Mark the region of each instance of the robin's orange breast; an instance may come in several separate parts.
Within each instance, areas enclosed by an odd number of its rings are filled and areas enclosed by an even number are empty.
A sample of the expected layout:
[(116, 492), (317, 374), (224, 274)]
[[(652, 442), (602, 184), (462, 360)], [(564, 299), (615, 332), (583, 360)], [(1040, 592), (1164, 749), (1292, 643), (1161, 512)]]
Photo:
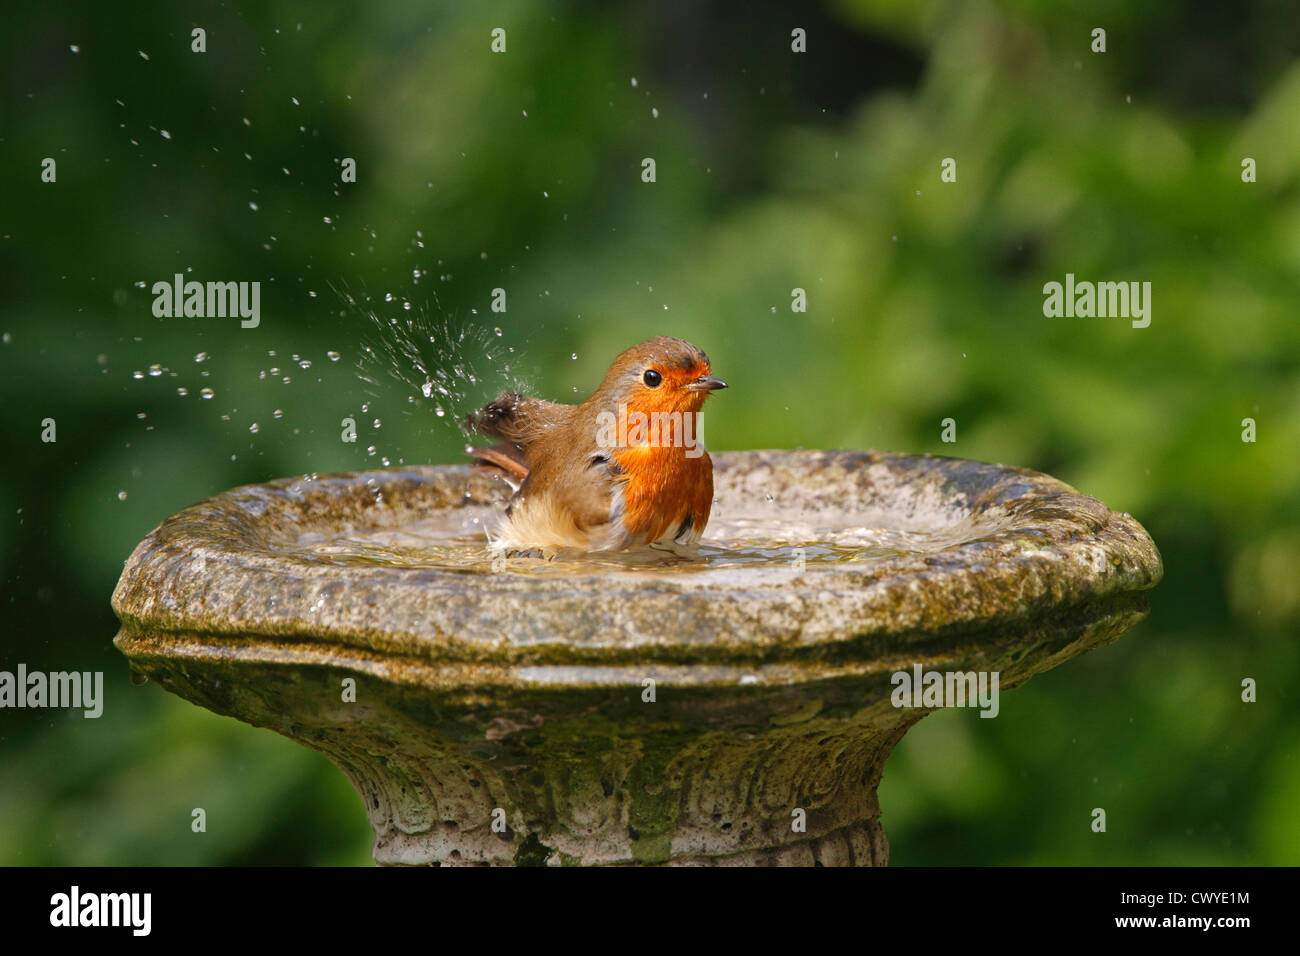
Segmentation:
[(623, 523), (629, 534), (649, 544), (667, 536), (674, 538), (693, 530), (692, 538), (698, 538), (709, 518), (713, 494), (712, 465), (707, 453), (700, 449), (698, 457), (688, 457), (684, 449), (641, 446), (620, 452), (615, 456), (626, 477), (623, 487), (624, 505)]

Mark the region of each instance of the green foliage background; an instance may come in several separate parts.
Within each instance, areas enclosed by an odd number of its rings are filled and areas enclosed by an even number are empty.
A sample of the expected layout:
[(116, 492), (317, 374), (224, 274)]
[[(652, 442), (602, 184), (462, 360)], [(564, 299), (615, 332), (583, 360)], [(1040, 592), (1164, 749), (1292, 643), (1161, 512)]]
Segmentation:
[[(820, 4), (435, 4), (285, 1), (260, 4), (25, 5), (1, 14), (0, 201), (0, 663), (106, 671), (106, 712), (97, 722), (59, 711), (0, 711), (0, 863), (367, 863), (371, 838), (358, 798), (327, 761), (293, 743), (128, 682), (108, 601), (124, 558), (161, 518), (230, 486), (284, 475), (458, 459), (464, 436), (391, 381), (371, 396), (353, 368), (370, 323), (340, 305), (332, 286), (371, 296), (382, 318), (403, 310), (500, 327), (521, 379), (552, 398), (588, 392), (617, 350), (656, 334), (679, 334), (704, 348), (732, 388), (709, 404), (710, 447), (865, 447), (956, 455), (1046, 470), (1145, 523), (1167, 562), (1149, 619), (1120, 640), (1006, 695), (999, 720), (943, 711), (918, 724), (892, 758), (880, 793), (895, 864), (1300, 864), (1300, 650), (1300, 298), (1300, 9), (1284, 4), (838, 1)], [(155, 319), (148, 285), (192, 269), (191, 278), (262, 281), (262, 327), (245, 331), (232, 319)], [(1045, 319), (1041, 286), (1070, 272), (1082, 279), (1151, 281), (1154, 321), (1142, 331), (1119, 319)], [(367, 423), (356, 446), (338, 441), (341, 418)], [(339, 184), (341, 157), (357, 158), (358, 183)], [(208, 833), (190, 834), (190, 809), (207, 809)], [(487, 312), (496, 286), (510, 293), (506, 315)], [(792, 27), (808, 30), (808, 53), (790, 53)], [(507, 29), (508, 53), (489, 53), (492, 28)], [(207, 29), (208, 53), (190, 53), (192, 27)], [(1107, 809), (1108, 833), (1089, 831), (1091, 808)], [(957, 183), (939, 183), (942, 158), (957, 159)], [(1243, 677), (1259, 681), (1258, 703), (1240, 702)], [(808, 313), (789, 310), (794, 286), (808, 289)], [(958, 443), (939, 442), (944, 417), (958, 421)], [(1090, 30), (1107, 28), (1107, 52), (1090, 52)], [(45, 156), (57, 159), (57, 184), (39, 181)], [(39, 441), (43, 418), (57, 420), (57, 444)], [(656, 158), (657, 183), (639, 181), (644, 156)], [(1258, 161), (1258, 183), (1241, 182), (1245, 156)], [(1245, 417), (1258, 422), (1258, 442), (1240, 440)]]

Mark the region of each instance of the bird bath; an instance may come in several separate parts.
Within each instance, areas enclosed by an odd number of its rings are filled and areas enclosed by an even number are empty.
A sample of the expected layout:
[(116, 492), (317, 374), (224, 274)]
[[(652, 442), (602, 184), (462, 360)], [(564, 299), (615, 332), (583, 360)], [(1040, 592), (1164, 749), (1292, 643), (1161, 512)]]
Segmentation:
[(1161, 556), (1138, 522), (1042, 473), (955, 459), (850, 452), (768, 451), (715, 454), (716, 503), (698, 560), (618, 556), (494, 559), (485, 551), (484, 525), (503, 509), (510, 488), (477, 467), (439, 466), (287, 479), (227, 491), (165, 520), (130, 555), (112, 600), (122, 626), (115, 642), (136, 672), (213, 711), (279, 732), (332, 758), (357, 789), (376, 833), (374, 859), (391, 864), (884, 864), (889, 853), (875, 793), (889, 752), (928, 708), (895, 705), (893, 674), (924, 672), (997, 674), (1002, 691), (1124, 633), (1147, 612), (1144, 594), (1162, 577)]

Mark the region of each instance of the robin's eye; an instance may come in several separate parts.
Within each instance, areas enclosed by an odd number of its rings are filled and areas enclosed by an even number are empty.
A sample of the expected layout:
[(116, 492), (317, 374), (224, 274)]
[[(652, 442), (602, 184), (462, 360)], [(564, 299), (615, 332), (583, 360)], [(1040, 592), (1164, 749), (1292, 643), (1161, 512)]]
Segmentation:
[(648, 369), (644, 373), (643, 380), (646, 386), (652, 388), (658, 387), (662, 381), (662, 377), (661, 373), (654, 369)]

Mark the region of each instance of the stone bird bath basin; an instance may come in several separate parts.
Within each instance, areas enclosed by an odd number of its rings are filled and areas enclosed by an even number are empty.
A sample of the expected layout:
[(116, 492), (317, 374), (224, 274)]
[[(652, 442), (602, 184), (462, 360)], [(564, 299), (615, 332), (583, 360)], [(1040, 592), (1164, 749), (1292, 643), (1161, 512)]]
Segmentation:
[(279, 732), (330, 757), (356, 787), (376, 833), (374, 859), (391, 864), (884, 864), (889, 853), (875, 793), (888, 755), (927, 708), (893, 705), (891, 674), (924, 671), (998, 673), (1002, 691), (1124, 633), (1147, 612), (1144, 595), (1162, 576), (1160, 555), (1139, 523), (1043, 474), (964, 460), (852, 452), (772, 451), (716, 454), (716, 505), (699, 560), (618, 556), (496, 559), (486, 555), (483, 528), (509, 496), (505, 484), (471, 466), (439, 466), (290, 479), (230, 490), (168, 518), (133, 551), (112, 598), (122, 627), (115, 642), (135, 670), (201, 707)]

